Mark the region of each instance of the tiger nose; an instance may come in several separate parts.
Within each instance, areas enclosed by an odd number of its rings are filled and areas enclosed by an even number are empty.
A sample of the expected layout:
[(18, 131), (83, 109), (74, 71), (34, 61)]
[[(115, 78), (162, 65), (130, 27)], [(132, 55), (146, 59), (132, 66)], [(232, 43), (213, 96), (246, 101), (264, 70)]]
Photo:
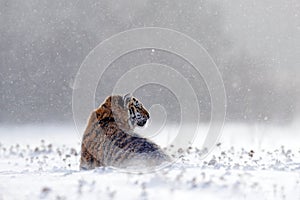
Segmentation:
[(147, 119), (143, 118), (142, 121), (142, 125), (145, 125), (147, 121)]

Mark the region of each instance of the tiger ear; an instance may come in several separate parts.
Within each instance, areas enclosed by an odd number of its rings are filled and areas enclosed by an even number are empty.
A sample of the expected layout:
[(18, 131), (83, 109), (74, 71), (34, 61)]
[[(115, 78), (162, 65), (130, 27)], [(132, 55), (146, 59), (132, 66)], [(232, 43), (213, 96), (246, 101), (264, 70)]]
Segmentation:
[(124, 103), (124, 107), (126, 107), (130, 100), (132, 96), (129, 92), (128, 94), (124, 95), (123, 98)]

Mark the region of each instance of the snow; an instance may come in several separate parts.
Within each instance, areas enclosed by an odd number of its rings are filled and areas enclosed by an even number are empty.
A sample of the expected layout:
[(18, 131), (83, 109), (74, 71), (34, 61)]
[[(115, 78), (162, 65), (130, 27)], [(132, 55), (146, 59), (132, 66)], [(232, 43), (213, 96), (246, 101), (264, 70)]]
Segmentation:
[[(77, 133), (74, 127), (53, 125), (11, 127), (13, 126), (0, 126), (0, 199), (112, 199), (206, 199), (300, 199), (300, 152), (298, 126), (294, 124), (284, 127), (235, 124), (229, 124), (224, 127), (222, 136), (215, 148), (205, 159), (200, 159), (198, 150), (200, 138), (195, 141), (192, 148), (187, 150), (186, 156), (172, 165), (152, 173), (128, 173), (114, 168), (100, 168), (89, 171), (78, 171), (80, 149), (80, 141), (81, 135)], [(204, 126), (200, 131), (206, 130)]]

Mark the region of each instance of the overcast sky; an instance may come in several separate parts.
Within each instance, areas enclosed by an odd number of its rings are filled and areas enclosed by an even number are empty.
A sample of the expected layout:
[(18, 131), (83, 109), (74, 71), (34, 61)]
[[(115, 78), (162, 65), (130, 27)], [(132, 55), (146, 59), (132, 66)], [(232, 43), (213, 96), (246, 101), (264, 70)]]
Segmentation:
[(298, 78), (300, 71), (300, 0), (294, 0), (287, 1), (281, 0), (255, 0), (249, 1), (237, 0), (233, 1), (227, 0), (223, 1), (219, 1), (222, 6), (224, 13), (226, 28), (235, 42), (238, 42), (242, 46), (247, 48), (251, 54), (262, 57), (267, 60), (268, 68), (269, 66), (271, 76), (277, 76), (276, 80), (281, 80), (281, 84), (299, 84), (300, 79)]

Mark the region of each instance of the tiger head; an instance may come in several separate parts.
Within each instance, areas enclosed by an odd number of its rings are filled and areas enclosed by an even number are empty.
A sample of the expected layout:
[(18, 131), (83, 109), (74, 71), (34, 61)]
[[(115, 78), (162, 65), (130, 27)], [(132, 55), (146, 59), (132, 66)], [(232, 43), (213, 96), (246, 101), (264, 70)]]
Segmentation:
[(96, 111), (96, 115), (98, 122), (104, 126), (109, 122), (116, 122), (118, 126), (122, 129), (127, 130), (133, 129), (137, 126), (142, 127), (146, 124), (147, 121), (150, 117), (148, 112), (139, 101), (138, 99), (128, 94), (124, 96), (115, 95), (108, 97), (105, 101)]
[(124, 96), (124, 106), (128, 111), (128, 117), (129, 117), (128, 121), (129, 123), (132, 127), (139, 126), (141, 127), (145, 125), (147, 121), (150, 117), (148, 112), (139, 101), (139, 100), (129, 94), (128, 94)]

